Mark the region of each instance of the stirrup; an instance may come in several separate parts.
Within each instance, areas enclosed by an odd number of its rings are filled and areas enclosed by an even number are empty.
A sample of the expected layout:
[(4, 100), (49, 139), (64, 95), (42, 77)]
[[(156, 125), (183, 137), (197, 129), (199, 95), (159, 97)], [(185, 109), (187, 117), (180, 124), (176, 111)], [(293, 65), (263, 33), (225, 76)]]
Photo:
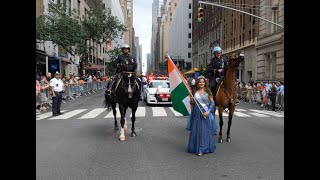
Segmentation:
[(111, 95), (112, 91), (107, 89), (105, 93), (105, 95)]

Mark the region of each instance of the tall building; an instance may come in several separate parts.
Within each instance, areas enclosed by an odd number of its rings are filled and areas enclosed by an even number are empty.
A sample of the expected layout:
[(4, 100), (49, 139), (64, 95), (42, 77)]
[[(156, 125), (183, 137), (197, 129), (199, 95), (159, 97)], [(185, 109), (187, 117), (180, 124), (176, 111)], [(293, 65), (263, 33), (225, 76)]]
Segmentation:
[(159, 70), (160, 70), (162, 74), (164, 69), (163, 63), (166, 61), (166, 56), (168, 53), (168, 43), (169, 43), (168, 39), (169, 31), (169, 27), (172, 21), (172, 17), (176, 7), (179, 0), (164, 0), (163, 4), (161, 8), (161, 16), (160, 35), (160, 57), (158, 62), (155, 62), (158, 64)]
[[(119, 0), (103, 0), (103, 2), (105, 5), (105, 7), (110, 9), (111, 11), (111, 15), (117, 17), (117, 18), (121, 23), (125, 25), (126, 21), (125, 22), (125, 17), (127, 17), (127, 15), (124, 15), (123, 10), (122, 4), (121, 4)], [(112, 42), (112, 49), (119, 46), (119, 47), (123, 46), (124, 42), (124, 34), (123, 36), (118, 38), (113, 41)]]
[(142, 73), (141, 70), (141, 60), (139, 59), (143, 58), (140, 56), (142, 56), (141, 49), (139, 48), (143, 48), (139, 45), (139, 37), (135, 36), (134, 47), (135, 55), (134, 57), (136, 61), (137, 65), (137, 74), (141, 74)]
[[(268, 22), (260, 20), (259, 23), (259, 35), (257, 39), (256, 47), (257, 51), (257, 80), (261, 81), (263, 80), (280, 81), (284, 81), (284, 29)], [(284, 24), (284, 0), (260, 0), (261, 7), (260, 12), (261, 17), (268, 19), (279, 24), (283, 26)]]
[(143, 68), (142, 59), (142, 46), (143, 45), (139, 44), (139, 54), (140, 54), (139, 58), (139, 62), (140, 66), (139, 69), (137, 69), (138, 74), (142, 74), (142, 66)]
[[(197, 0), (193, 0), (192, 25), (192, 59), (194, 68), (205, 68), (209, 62), (212, 57), (212, 48), (216, 46), (221, 46), (221, 30), (222, 24), (221, 20), (222, 16), (222, 8), (214, 6), (208, 5), (201, 5), (202, 8), (204, 8), (204, 13), (203, 22), (197, 22), (198, 11), (199, 5)], [(212, 2), (219, 2), (221, 1), (215, 0)]]
[(131, 43), (130, 41), (128, 45), (131, 47), (133, 47), (134, 39), (135, 36), (134, 35), (132, 30), (133, 28), (133, 0), (127, 0), (127, 5), (128, 15), (128, 19), (129, 21), (127, 29), (129, 30), (129, 39), (132, 39)]
[[(234, 53), (240, 51), (244, 51), (245, 55), (245, 60), (241, 62), (239, 67), (236, 73), (236, 77), (241, 81), (248, 82), (252, 78), (256, 81), (256, 73), (257, 52), (255, 47), (257, 38), (258, 37), (259, 19), (239, 12), (227, 9), (223, 9), (223, 28), (222, 35), (223, 39), (221, 44), (223, 51), (223, 55), (228, 59)], [(224, 3), (226, 4), (230, 4), (230, 6), (243, 11), (259, 16), (260, 12), (258, 11), (260, 2), (257, 0), (239, 0), (235, 1), (231, 0), (225, 0)]]
[(155, 55), (157, 50), (156, 47), (156, 41), (158, 29), (158, 23), (157, 19), (159, 15), (159, 0), (154, 0), (152, 4), (152, 25), (151, 48), (151, 65), (152, 69), (155, 69), (156, 65), (155, 64)]
[(161, 17), (158, 17), (157, 20), (158, 25), (157, 26), (158, 30), (157, 28), (156, 38), (155, 51), (154, 63), (154, 67), (151, 68), (151, 72), (154, 73), (158, 73), (159, 68), (160, 56), (161, 52), (160, 51), (160, 41), (161, 41), (160, 37), (161, 31), (160, 33), (161, 21)]
[(39, 15), (43, 15), (44, 11), (44, 2), (43, 1), (45, 0), (36, 0), (36, 17), (41, 16)]
[(151, 67), (151, 53), (148, 53), (147, 56), (147, 61), (145, 67), (146, 65), (146, 74), (145, 72), (146, 75), (150, 73)]
[(132, 27), (129, 27), (133, 24), (129, 22), (133, 21), (132, 20), (132, 16), (131, 11), (128, 10), (128, 5), (127, 0), (120, 0), (120, 2), (124, 18), (124, 24), (127, 29), (128, 30), (124, 32), (124, 44), (128, 44), (129, 46), (133, 43), (132, 42), (130, 38), (130, 34), (132, 34)]
[(189, 4), (191, 4), (193, 0), (186, 0), (178, 2), (172, 17), (172, 21), (169, 27), (168, 48), (168, 53), (173, 61), (177, 64), (178, 62), (180, 70), (184, 71), (192, 68), (192, 41), (191, 37), (192, 29), (192, 9), (189, 8)]

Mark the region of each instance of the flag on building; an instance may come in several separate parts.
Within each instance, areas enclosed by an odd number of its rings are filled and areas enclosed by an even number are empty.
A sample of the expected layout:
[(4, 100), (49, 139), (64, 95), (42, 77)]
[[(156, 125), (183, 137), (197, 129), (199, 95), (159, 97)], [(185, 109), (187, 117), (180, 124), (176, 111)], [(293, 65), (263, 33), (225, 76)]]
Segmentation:
[(187, 82), (182, 74), (176, 66), (170, 57), (169, 55), (167, 60), (168, 64), (168, 70), (170, 85), (171, 97), (173, 109), (179, 112), (185, 116), (189, 115), (191, 113), (190, 104), (190, 100), (189, 95), (191, 91), (189, 87)]

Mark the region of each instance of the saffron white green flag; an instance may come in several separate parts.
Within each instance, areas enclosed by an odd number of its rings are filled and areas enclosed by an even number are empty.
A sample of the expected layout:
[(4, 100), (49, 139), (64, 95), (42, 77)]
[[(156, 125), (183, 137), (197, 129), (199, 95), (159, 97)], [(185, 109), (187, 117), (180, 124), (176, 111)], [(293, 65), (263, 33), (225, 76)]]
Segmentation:
[(169, 55), (168, 57), (168, 69), (170, 85), (171, 97), (173, 109), (181, 113), (182, 115), (187, 116), (191, 113), (190, 104), (190, 99), (189, 95), (191, 91), (185, 79), (170, 57)]

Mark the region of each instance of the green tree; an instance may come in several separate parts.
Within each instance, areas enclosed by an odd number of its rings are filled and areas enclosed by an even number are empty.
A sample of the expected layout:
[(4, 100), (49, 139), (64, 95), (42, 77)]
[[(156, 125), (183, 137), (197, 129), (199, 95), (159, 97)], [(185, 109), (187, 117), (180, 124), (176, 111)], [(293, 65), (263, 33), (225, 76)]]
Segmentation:
[(106, 68), (109, 75), (111, 75), (115, 74), (116, 68), (114, 67), (115, 63), (115, 59), (116, 60), (118, 56), (122, 54), (121, 48), (119, 45), (117, 48), (116, 46), (113, 50), (107, 51), (107, 53), (111, 62), (106, 63)]
[(82, 64), (89, 56), (88, 56), (94, 47), (94, 43), (101, 44), (105, 43), (107, 39), (112, 41), (122, 36), (126, 28), (116, 17), (111, 15), (110, 9), (105, 9), (102, 2), (97, 0), (93, 0), (90, 4), (90, 9), (83, 18), (78, 16), (76, 10), (75, 10), (69, 15), (66, 8), (63, 4), (55, 4), (50, 2), (48, 6), (48, 14), (40, 16), (36, 19), (36, 34), (37, 42), (50, 41), (57, 45), (64, 50), (72, 55), (79, 55)]

